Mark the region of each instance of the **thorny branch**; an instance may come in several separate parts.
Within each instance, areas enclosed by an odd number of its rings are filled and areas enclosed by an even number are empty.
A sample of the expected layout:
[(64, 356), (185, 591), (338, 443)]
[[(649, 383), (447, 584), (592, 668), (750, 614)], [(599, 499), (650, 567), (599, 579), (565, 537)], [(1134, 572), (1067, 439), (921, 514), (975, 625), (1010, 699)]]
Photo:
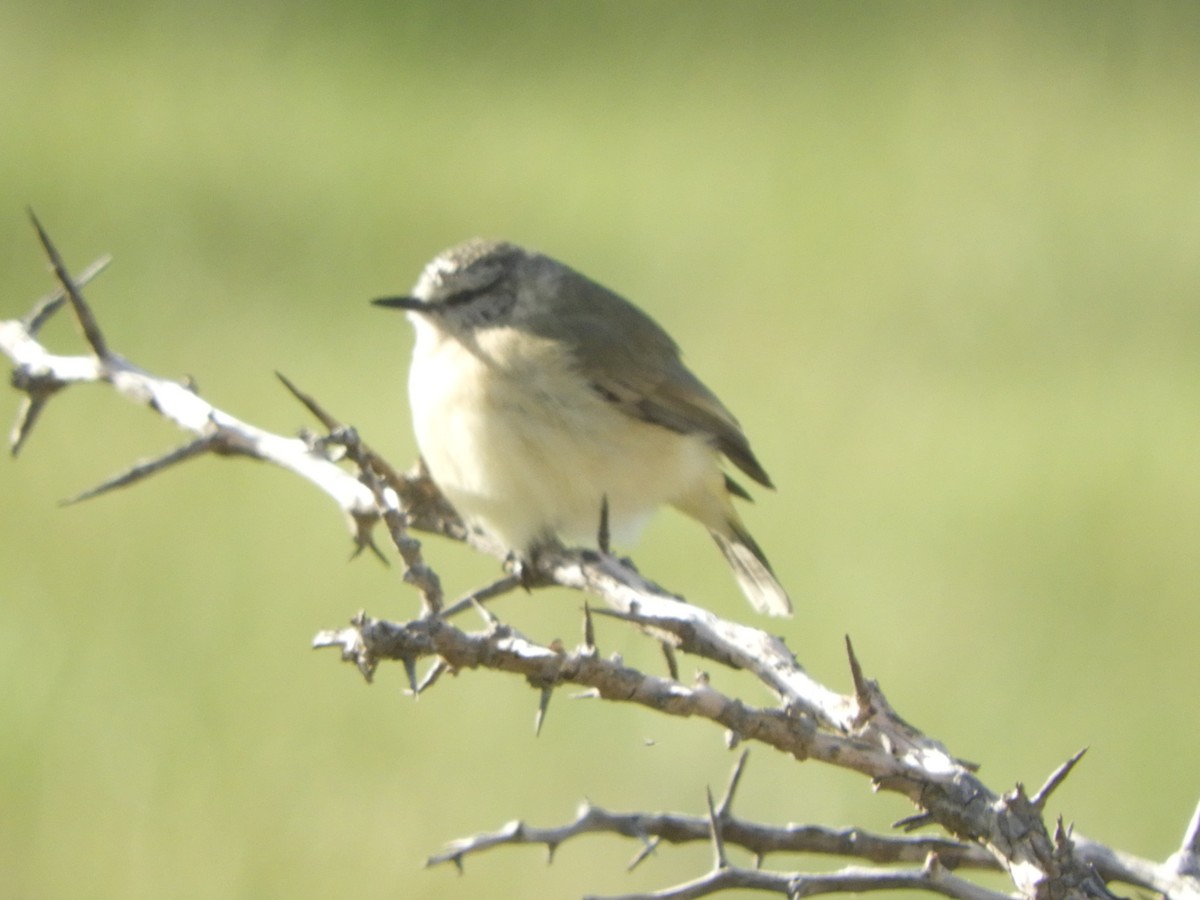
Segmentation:
[[(946, 838), (874, 835), (858, 829), (837, 829), (806, 825), (767, 826), (728, 815), (719, 819), (724, 842), (742, 848), (760, 859), (773, 852), (808, 853), (845, 857), (886, 864), (921, 864), (933, 853), (946, 868), (961, 868), (999, 869), (997, 860), (980, 847)], [(451, 842), (444, 850), (426, 860), (429, 867), (449, 862), (461, 867), (466, 855), (502, 845), (543, 844), (552, 856), (556, 848), (570, 839), (589, 833), (615, 833), (639, 841), (641, 846), (629, 865), (630, 870), (639, 865), (655, 851), (661, 842), (684, 844), (711, 840), (711, 823), (707, 817), (672, 813), (614, 813), (584, 802), (573, 821), (560, 826), (541, 828), (517, 821), (508, 823), (497, 831)]]
[[(1110, 897), (1106, 884), (1117, 881), (1177, 898), (1200, 898), (1200, 806), (1178, 851), (1161, 864), (1121, 853), (1042, 820), (1046, 801), (1079, 761), (1079, 754), (1057, 769), (1031, 799), (1020, 784), (1004, 794), (989, 789), (967, 763), (899, 717), (847, 644), (853, 693), (843, 695), (810, 678), (780, 638), (719, 617), (664, 590), (609, 553), (552, 548), (447, 608), (437, 574), (425, 564), (411, 530), (441, 534), (502, 558), (502, 550), (464, 527), (420, 466), (401, 474), (291, 381), (279, 377), (326, 429), (326, 436), (280, 437), (236, 418), (199, 397), (192, 385), (155, 376), (114, 353), (81, 289), (108, 264), (104, 258), (75, 278), (36, 217), (33, 224), (60, 285), (23, 317), (0, 322), (0, 349), (13, 363), (12, 386), (25, 395), (10, 437), (13, 455), (23, 448), (48, 401), (73, 383), (100, 382), (173, 422), (192, 436), (177, 449), (135, 465), (74, 499), (85, 499), (131, 484), (192, 458), (209, 453), (266, 460), (297, 474), (331, 496), (347, 516), (357, 551), (367, 548), (384, 558), (371, 534), (381, 521), (422, 601), (415, 620), (391, 623), (359, 613), (347, 627), (319, 632), (314, 647), (337, 647), (369, 680), (381, 660), (401, 661), (414, 694), (429, 690), (443, 672), (485, 669), (522, 676), (539, 694), (539, 728), (557, 687), (576, 684), (591, 697), (646, 706), (664, 714), (697, 717), (724, 728), (729, 745), (760, 743), (802, 760), (811, 759), (864, 774), (875, 788), (902, 794), (916, 806), (917, 814), (897, 824), (904, 830), (938, 824), (946, 837), (884, 836), (806, 826), (772, 826), (746, 822), (732, 814), (733, 795), (747, 757), (741, 754), (725, 796), (701, 817), (670, 813), (611, 813), (587, 804), (572, 823), (549, 829), (513, 822), (498, 831), (456, 841), (428, 862), (462, 865), (465, 856), (505, 844), (539, 843), (552, 853), (561, 843), (596, 831), (623, 835), (641, 842), (635, 865), (663, 842), (709, 840), (715, 851), (711, 872), (653, 897), (701, 897), (740, 886), (796, 897), (820, 893), (911, 888), (972, 900), (1002, 897), (961, 878), (950, 869), (1003, 869), (1021, 896), (1032, 898)], [(601, 599), (607, 609), (585, 608), (585, 638), (581, 647), (541, 646), (499, 621), (482, 603), (522, 586), (530, 590), (548, 585), (567, 587)], [(667, 676), (648, 674), (599, 653), (591, 624), (594, 614), (619, 619), (662, 644), (669, 663)], [(742, 846), (760, 862), (777, 852), (833, 853), (891, 868), (849, 868), (823, 875), (738, 868), (727, 857), (726, 846)], [(772, 700), (759, 706), (721, 691), (707, 679), (684, 685), (674, 663), (676, 653), (695, 655), (715, 665), (752, 672)], [(46, 320), (69, 304), (90, 350), (83, 356), (52, 355), (37, 339)], [(450, 621), (469, 607), (481, 612), (485, 625), (468, 632)], [(427, 673), (418, 680), (416, 666), (429, 659)]]

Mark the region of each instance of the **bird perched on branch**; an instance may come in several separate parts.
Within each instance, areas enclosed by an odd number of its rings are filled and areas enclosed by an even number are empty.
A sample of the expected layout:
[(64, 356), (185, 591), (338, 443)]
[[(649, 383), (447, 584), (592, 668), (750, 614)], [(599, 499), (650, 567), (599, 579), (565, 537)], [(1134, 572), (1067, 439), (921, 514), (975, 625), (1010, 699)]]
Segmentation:
[(595, 545), (603, 507), (617, 543), (633, 541), (658, 506), (670, 505), (707, 527), (731, 566), (742, 591), (758, 611), (773, 615), (790, 614), (791, 601), (734, 508), (732, 497), (749, 495), (719, 468), (722, 456), (760, 485), (772, 486), (735, 417), (682, 362), (677, 344), (656, 322), (622, 297), (547, 256), (508, 243), (475, 239), (442, 252), (425, 267), (410, 296), (376, 299), (378, 305), (406, 310), (417, 335), (409, 379), (409, 392), (417, 443), (434, 481), (463, 518), (523, 558), (552, 542)]

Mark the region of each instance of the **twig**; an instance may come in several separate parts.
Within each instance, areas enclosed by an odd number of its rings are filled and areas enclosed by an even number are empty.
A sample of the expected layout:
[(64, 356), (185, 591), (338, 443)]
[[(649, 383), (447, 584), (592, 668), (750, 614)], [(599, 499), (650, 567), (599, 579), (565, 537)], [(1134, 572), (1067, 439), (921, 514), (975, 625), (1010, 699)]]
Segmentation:
[[(722, 817), (723, 841), (762, 858), (773, 853), (805, 853), (844, 857), (885, 864), (919, 864), (933, 852), (949, 868), (999, 870), (996, 859), (976, 845), (937, 837), (900, 837), (877, 835), (857, 829), (839, 829), (799, 825), (769, 826), (726, 815)], [(675, 813), (615, 812), (584, 802), (571, 822), (555, 827), (536, 827), (524, 822), (510, 822), (497, 831), (457, 840), (427, 860), (426, 866), (440, 865), (503, 846), (537, 844), (556, 847), (584, 835), (606, 833), (635, 839), (644, 843), (636, 863), (661, 842), (682, 844), (712, 841), (709, 817)]]
[[(109, 383), (121, 396), (145, 406), (198, 438), (152, 463), (140, 464), (78, 497), (93, 496), (119, 486), (129, 485), (182, 460), (209, 453), (225, 456), (242, 456), (271, 462), (304, 478), (331, 496), (360, 530), (379, 518), (373, 495), (357, 479), (301, 439), (280, 436), (243, 422), (199, 397), (189, 385), (149, 374), (111, 351), (93, 312), (80, 293), (79, 286), (104, 268), (107, 258), (94, 263), (78, 280), (72, 279), (49, 235), (31, 213), (35, 229), (61, 283), (60, 290), (38, 302), (25, 317), (0, 322), (0, 350), (14, 362), (12, 385), (27, 394), (10, 437), (14, 453), (25, 445), (33, 427), (51, 397), (72, 384), (91, 382)], [(61, 356), (50, 353), (35, 337), (47, 318), (62, 305), (61, 297), (67, 297), (93, 352), (85, 356)], [(415, 495), (427, 489), (416, 485), (409, 492)]]

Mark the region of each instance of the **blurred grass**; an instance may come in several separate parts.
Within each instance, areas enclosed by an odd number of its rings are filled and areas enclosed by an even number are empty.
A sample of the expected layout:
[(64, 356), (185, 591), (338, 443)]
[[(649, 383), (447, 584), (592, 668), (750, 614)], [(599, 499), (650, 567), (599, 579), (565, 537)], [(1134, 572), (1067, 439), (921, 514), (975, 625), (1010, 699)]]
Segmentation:
[[(1093, 748), (1052, 808), (1089, 835), (1153, 857), (1170, 853), (1200, 792), (1189, 752), (1200, 732), (1187, 700), (1196, 672), (1200, 410), (1198, 8), (1188, 3), (924, 4), (124, 4), (113, 10), (20, 0), (0, 6), (0, 257), (8, 317), (51, 286), (22, 210), (31, 203), (75, 268), (110, 250), (117, 263), (88, 291), (116, 348), (163, 374), (194, 374), (206, 395), (233, 413), (283, 432), (305, 423), (270, 375), (280, 368), (401, 462), (413, 456), (402, 386), (410, 339), (403, 322), (370, 311), (365, 299), (407, 287), (437, 249), (475, 233), (509, 237), (551, 252), (635, 299), (675, 332), (695, 367), (738, 413), (780, 488), (746, 513), (801, 607), (782, 631), (818, 678), (846, 684), (840, 637), (847, 633), (901, 711), (983, 768), (994, 788), (1040, 779), (1080, 745)], [(535, 698), (522, 686), (466, 673), (414, 705), (391, 670), (369, 691), (331, 657), (306, 653), (310, 634), (361, 609), (402, 618), (413, 608), (394, 571), (343, 561), (350, 548), (325, 498), (267, 467), (203, 461), (125, 494), (64, 511), (54, 502), (179, 439), (169, 428), (94, 388), (57, 399), (20, 461), (0, 466), (3, 558), (0, 618), (0, 885), (17, 897), (567, 896), (658, 887), (701, 871), (708, 850), (666, 851), (630, 876), (622, 868), (633, 848), (611, 839), (567, 845), (548, 870), (535, 850), (496, 853), (469, 864), (465, 877), (418, 867), (445, 840), (516, 817), (561, 822), (584, 795), (610, 807), (702, 809), (703, 785), (723, 783), (731, 760), (709, 728), (618, 708), (556, 702), (542, 738), (530, 737)], [(757, 750), (745, 781), (741, 811), (764, 819), (885, 827), (907, 810), (846, 774), (794, 764)], [(717, 556), (693, 527), (662, 515), (636, 556), (645, 572), (726, 612), (744, 613)], [(500, 612), (534, 637), (577, 639), (577, 598), (511, 599)], [(454, 591), (495, 571), (452, 547), (428, 546)], [(609, 626), (601, 647), (654, 665), (642, 642)], [(79, 345), (61, 324), (49, 336), (62, 353)]]

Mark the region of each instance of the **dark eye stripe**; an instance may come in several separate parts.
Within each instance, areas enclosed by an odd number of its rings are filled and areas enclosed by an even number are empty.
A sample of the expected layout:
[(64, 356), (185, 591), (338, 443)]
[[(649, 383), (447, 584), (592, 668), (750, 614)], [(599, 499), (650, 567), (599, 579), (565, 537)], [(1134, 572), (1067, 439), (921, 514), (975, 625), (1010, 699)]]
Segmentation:
[(447, 307), (455, 307), (464, 305), (469, 303), (481, 296), (485, 295), (491, 291), (499, 281), (499, 276), (479, 287), (461, 291), (454, 294), (444, 299), (441, 303)]
[(591, 382), (589, 385), (591, 389), (607, 402), (612, 403), (621, 403), (622, 401), (620, 396), (612, 391), (597, 383)]

